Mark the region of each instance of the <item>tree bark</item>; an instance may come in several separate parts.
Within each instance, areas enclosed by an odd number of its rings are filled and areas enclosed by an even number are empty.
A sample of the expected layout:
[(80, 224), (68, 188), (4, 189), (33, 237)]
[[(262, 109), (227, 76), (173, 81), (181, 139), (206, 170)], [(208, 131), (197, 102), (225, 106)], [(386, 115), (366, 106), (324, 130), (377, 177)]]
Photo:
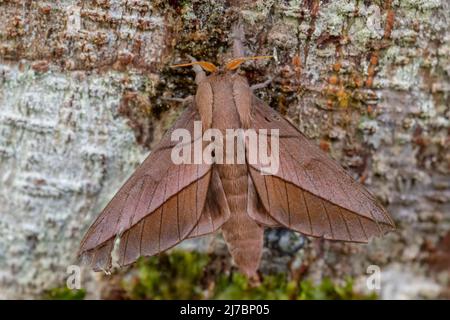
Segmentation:
[(51, 1), (4, 0), (0, 2), (0, 298), (25, 298), (37, 296), (45, 289), (65, 282), (67, 265), (73, 264), (81, 237), (94, 218), (183, 108), (161, 97), (185, 97), (195, 91), (192, 72), (184, 69), (172, 70), (166, 67), (175, 61), (185, 61), (187, 54), (219, 64), (226, 56), (231, 43), (230, 35), (231, 25), (240, 19), (246, 30), (248, 55), (275, 55), (272, 61), (246, 64), (242, 70), (251, 83), (264, 82), (270, 75), (274, 80), (271, 87), (257, 92), (267, 103), (295, 122), (302, 131), (317, 142), (383, 201), (398, 224), (398, 231), (365, 246), (309, 240), (296, 255), (287, 254), (298, 241), (284, 241), (284, 232), (270, 232), (275, 248), (264, 254), (263, 270), (287, 270), (286, 261), (292, 259), (307, 267), (307, 275), (315, 280), (327, 275), (338, 278), (352, 275), (363, 288), (369, 265), (380, 265), (382, 278), (381, 296), (385, 298), (433, 297), (450, 295), (450, 156), (449, 152), (450, 104), (450, 3), (444, 0), (346, 1), (291, 0), (225, 1), (145, 1), (141, 0)]

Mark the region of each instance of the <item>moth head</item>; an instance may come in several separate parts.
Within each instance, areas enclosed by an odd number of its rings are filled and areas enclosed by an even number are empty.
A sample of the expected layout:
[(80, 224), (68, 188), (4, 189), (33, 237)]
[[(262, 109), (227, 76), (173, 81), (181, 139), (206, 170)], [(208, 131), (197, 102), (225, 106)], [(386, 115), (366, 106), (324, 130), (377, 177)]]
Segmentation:
[(201, 67), (205, 71), (213, 73), (216, 73), (230, 71), (238, 69), (241, 64), (247, 61), (252, 60), (269, 59), (273, 56), (252, 56), (250, 57), (243, 57), (235, 58), (229, 61), (222, 67), (216, 67), (213, 63), (205, 61), (195, 61), (190, 63), (178, 64), (170, 66), (172, 67), (184, 67), (197, 65)]

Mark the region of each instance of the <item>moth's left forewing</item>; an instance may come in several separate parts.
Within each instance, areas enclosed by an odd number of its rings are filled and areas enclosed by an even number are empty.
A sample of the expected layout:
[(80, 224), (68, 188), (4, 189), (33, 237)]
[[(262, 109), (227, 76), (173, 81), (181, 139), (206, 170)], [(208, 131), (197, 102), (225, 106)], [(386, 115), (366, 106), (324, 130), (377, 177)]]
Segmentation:
[(249, 171), (260, 200), (272, 218), (284, 226), (305, 234), (328, 239), (358, 242), (367, 242), (373, 236), (381, 235), (390, 230), (394, 229), (394, 223), (386, 211), (379, 203), (363, 186), (358, 183), (338, 164), (309, 140), (289, 122), (255, 96), (252, 102), (252, 121), (251, 125), (257, 132), (261, 129), (267, 129), (269, 137), (272, 129), (279, 129), (279, 166), (278, 171), (269, 175), (261, 173), (265, 170), (259, 163), (253, 164), (249, 163)]
[[(193, 105), (189, 105), (187, 109), (167, 133), (155, 149), (137, 169), (117, 193), (89, 229), (81, 243), (79, 254), (87, 264), (92, 265), (95, 270), (108, 269), (111, 265), (111, 253), (115, 245), (116, 238), (120, 238), (118, 250), (118, 265), (126, 265), (132, 263), (140, 256), (147, 256), (154, 255), (166, 250), (187, 238), (196, 227), (201, 218), (210, 182), (212, 166), (204, 163), (200, 164), (174, 164), (172, 157), (172, 150), (176, 143), (171, 141), (171, 135), (174, 130), (181, 129), (186, 130), (190, 133), (190, 137), (194, 137), (194, 121), (199, 120), (198, 113)], [(193, 144), (195, 140), (190, 140), (189, 145)]]

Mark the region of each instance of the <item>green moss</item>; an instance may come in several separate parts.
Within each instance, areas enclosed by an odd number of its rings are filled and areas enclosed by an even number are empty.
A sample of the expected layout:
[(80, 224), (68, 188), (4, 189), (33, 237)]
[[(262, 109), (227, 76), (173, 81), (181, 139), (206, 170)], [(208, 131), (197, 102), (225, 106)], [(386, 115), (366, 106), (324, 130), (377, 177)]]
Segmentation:
[(152, 257), (148, 259), (140, 259), (137, 264), (138, 272), (137, 276), (131, 282), (123, 281), (124, 288), (131, 299), (201, 299), (203, 296), (200, 284), (206, 266), (209, 260), (208, 256), (193, 252), (180, 252), (168, 255), (164, 254), (157, 257)]
[(49, 290), (44, 293), (43, 299), (50, 300), (82, 300), (85, 298), (86, 292), (84, 289), (77, 290), (73, 290), (66, 287), (57, 287), (59, 288), (54, 288)]
[(261, 284), (257, 285), (251, 285), (246, 277), (239, 273), (233, 273), (230, 277), (223, 276), (219, 276), (213, 296), (210, 298), (219, 299), (257, 299), (286, 300), (295, 298), (297, 286), (294, 281), (288, 281), (285, 275), (281, 274), (264, 276), (262, 279)]
[(376, 299), (376, 295), (361, 295), (354, 292), (352, 280), (348, 278), (343, 285), (339, 285), (327, 278), (317, 285), (308, 280), (298, 281), (290, 280), (286, 274), (265, 275), (261, 277), (260, 284), (256, 285), (252, 283), (243, 275), (237, 272), (228, 273), (210, 269), (211, 259), (208, 255), (194, 252), (175, 251), (169, 255), (165, 254), (147, 259), (143, 259), (139, 261), (133, 277), (125, 277), (122, 281), (126, 299), (299, 299), (303, 300), (310, 299)]
[(362, 295), (354, 292), (352, 279), (348, 278), (343, 285), (338, 285), (328, 278), (324, 278), (319, 285), (315, 285), (309, 281), (302, 281), (300, 284), (300, 288), (299, 292), (298, 299), (305, 300), (357, 300), (366, 299), (373, 300), (377, 298), (377, 294), (373, 293), (369, 295)]

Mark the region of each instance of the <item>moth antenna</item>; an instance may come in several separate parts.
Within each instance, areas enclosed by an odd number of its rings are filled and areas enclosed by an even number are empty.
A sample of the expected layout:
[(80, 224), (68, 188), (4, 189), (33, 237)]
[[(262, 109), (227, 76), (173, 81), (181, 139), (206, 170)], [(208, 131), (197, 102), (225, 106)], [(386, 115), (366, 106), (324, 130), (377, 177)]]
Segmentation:
[(197, 65), (201, 66), (203, 70), (210, 72), (214, 72), (218, 71), (217, 67), (212, 63), (205, 61), (193, 61), (195, 62), (181, 64), (171, 65), (170, 67), (174, 68), (177, 67), (186, 67), (190, 66)]
[(228, 62), (227, 63), (225, 67), (228, 70), (234, 70), (238, 68), (241, 64), (247, 61), (251, 60), (270, 59), (274, 57), (272, 56), (252, 56), (250, 57), (241, 57), (233, 59)]

